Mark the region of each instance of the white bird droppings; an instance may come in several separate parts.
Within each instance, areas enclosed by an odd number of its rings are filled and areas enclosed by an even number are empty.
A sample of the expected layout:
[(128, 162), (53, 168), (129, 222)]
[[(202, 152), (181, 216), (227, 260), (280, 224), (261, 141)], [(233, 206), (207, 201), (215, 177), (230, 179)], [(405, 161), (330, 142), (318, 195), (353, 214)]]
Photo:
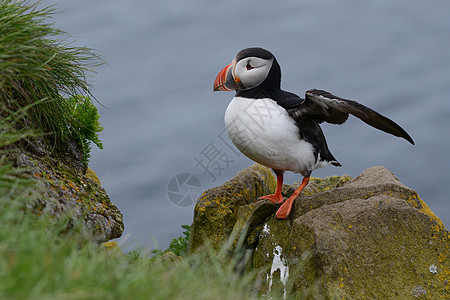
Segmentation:
[(437, 267), (433, 264), (429, 266), (429, 271), (434, 274), (438, 273), (437, 272)]
[(287, 263), (285, 258), (281, 258), (282, 250), (282, 248), (278, 245), (277, 245), (274, 250), (273, 254), (274, 256), (273, 260), (269, 277), (269, 292), (270, 292), (273, 281), (273, 275), (275, 271), (280, 270), (280, 280), (283, 284), (284, 288), (284, 293), (283, 298), (286, 299), (286, 285), (289, 275), (289, 267)]

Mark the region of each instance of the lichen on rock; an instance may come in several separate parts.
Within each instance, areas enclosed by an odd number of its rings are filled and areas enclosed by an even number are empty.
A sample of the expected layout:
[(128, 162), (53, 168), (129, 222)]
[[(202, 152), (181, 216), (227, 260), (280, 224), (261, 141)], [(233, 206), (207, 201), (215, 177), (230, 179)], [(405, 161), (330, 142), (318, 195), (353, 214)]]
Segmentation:
[[(228, 245), (236, 244), (236, 236), (241, 236), (247, 251), (251, 248), (253, 255), (247, 260), (250, 267), (265, 272), (263, 288), (267, 291), (277, 290), (300, 298), (347, 299), (415, 299), (419, 297), (431, 299), (444, 299), (450, 291), (449, 275), (450, 234), (439, 219), (415, 191), (402, 184), (390, 171), (383, 167), (373, 167), (364, 171), (353, 180), (349, 175), (328, 177), (323, 179), (313, 178), (305, 191), (296, 199), (290, 217), (284, 221), (273, 218), (276, 206), (264, 200), (253, 204), (246, 201), (234, 202), (234, 195), (253, 194), (253, 186), (243, 185), (234, 179), (217, 189), (213, 189), (203, 195), (197, 202), (193, 225), (203, 238), (213, 236), (215, 249), (219, 249), (229, 237)], [(299, 184), (283, 187), (283, 195), (288, 198)], [(227, 212), (217, 224), (217, 210), (206, 202)], [(283, 261), (284, 272), (272, 269)], [(273, 189), (274, 181), (267, 184)]]
[(9, 154), (9, 159), (15, 163), (17, 167), (24, 168), (30, 176), (34, 179), (40, 193), (36, 202), (32, 204), (31, 209), (38, 215), (44, 213), (58, 218), (62, 216), (69, 217), (68, 230), (80, 222), (87, 231), (91, 233), (95, 241), (104, 242), (114, 238), (120, 237), (124, 229), (123, 218), (122, 214), (110, 200), (94, 171), (83, 164), (81, 154), (76, 147), (64, 154), (49, 151), (44, 141), (38, 138), (24, 140), (22, 146)]
[(238, 173), (235, 177), (221, 186), (205, 191), (197, 201), (194, 212), (194, 221), (191, 228), (190, 240), (188, 246), (188, 252), (193, 252), (204, 244), (205, 239), (209, 241), (214, 249), (218, 250), (222, 247), (230, 235), (237, 220), (239, 208), (254, 202), (261, 196), (274, 192), (276, 183), (275, 177), (268, 168), (258, 164), (254, 164)]

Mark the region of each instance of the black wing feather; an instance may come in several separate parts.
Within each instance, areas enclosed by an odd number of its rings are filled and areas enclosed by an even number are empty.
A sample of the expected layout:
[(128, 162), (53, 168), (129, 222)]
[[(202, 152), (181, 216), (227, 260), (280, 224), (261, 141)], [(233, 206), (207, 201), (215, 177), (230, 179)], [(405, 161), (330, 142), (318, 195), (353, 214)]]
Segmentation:
[(292, 117), (299, 118), (303, 116), (308, 116), (319, 122), (323, 122), (323, 121), (334, 124), (342, 124), (347, 120), (349, 113), (357, 117), (366, 123), (380, 130), (398, 137), (401, 137), (414, 144), (413, 140), (406, 131), (393, 121), (371, 109), (355, 101), (346, 99), (332, 95), (331, 93), (321, 90), (312, 89), (307, 91), (305, 95), (305, 101), (300, 105), (295, 108), (287, 109)]

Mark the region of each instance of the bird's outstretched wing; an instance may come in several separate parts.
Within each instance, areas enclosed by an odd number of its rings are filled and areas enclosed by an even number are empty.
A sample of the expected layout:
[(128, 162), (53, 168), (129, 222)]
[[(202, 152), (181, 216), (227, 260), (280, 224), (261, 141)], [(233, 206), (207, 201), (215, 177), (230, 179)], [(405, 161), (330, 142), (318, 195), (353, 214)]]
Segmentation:
[(349, 100), (333, 95), (331, 93), (321, 90), (313, 89), (307, 91), (305, 95), (305, 100), (298, 106), (294, 108), (288, 109), (289, 114), (294, 118), (299, 118), (303, 116), (307, 116), (319, 122), (323, 122), (323, 121), (334, 124), (342, 124), (347, 120), (349, 113), (357, 117), (366, 123), (378, 129), (395, 136), (404, 138), (412, 144), (415, 143), (408, 133), (393, 121), (371, 109), (355, 101)]

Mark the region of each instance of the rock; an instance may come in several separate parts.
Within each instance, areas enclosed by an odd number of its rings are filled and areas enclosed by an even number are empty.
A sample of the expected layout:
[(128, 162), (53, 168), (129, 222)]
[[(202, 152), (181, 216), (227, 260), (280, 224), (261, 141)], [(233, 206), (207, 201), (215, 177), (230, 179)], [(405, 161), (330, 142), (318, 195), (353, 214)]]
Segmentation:
[[(296, 200), (295, 209), (290, 219), (284, 220), (269, 219), (265, 224), (267, 231), (260, 234), (258, 245), (253, 256), (253, 268), (266, 268), (267, 290), (277, 287), (302, 298), (315, 298), (319, 295), (326, 299), (356, 299), (360, 298), (381, 299), (410, 299), (425, 296), (431, 299), (445, 298), (450, 288), (448, 280), (450, 270), (447, 258), (450, 254), (449, 233), (441, 222), (415, 192), (402, 184), (384, 167), (374, 167), (365, 171), (355, 179), (347, 182), (337, 188), (308, 196), (302, 195)], [(273, 272), (274, 264), (289, 273), (289, 283), (278, 273)]]
[(109, 242), (105, 242), (101, 244), (103, 247), (109, 251), (119, 251), (121, 252), (120, 248), (117, 242), (115, 241), (107, 241)]
[[(204, 244), (205, 237), (209, 241), (214, 249), (219, 250), (224, 244), (233, 230), (239, 214), (239, 208), (254, 202), (261, 196), (274, 192), (276, 184), (276, 180), (270, 169), (258, 164), (254, 164), (238, 173), (235, 177), (221, 186), (205, 191), (197, 201), (194, 210), (194, 220), (191, 227), (190, 239), (188, 245), (188, 252), (192, 252)], [(240, 212), (244, 215), (244, 210)]]
[[(196, 250), (209, 236), (215, 249), (230, 249), (240, 245), (247, 255), (248, 267), (264, 272), (263, 290), (269, 294), (280, 290), (282, 294), (304, 299), (367, 299), (415, 299), (420, 298), (437, 299), (446, 298), (450, 290), (449, 276), (450, 234), (442, 223), (415, 191), (402, 184), (390, 171), (383, 167), (374, 167), (366, 170), (354, 179), (347, 175), (329, 177), (322, 179), (312, 178), (307, 188), (295, 201), (290, 217), (285, 220), (274, 219), (276, 206), (267, 201), (251, 202), (263, 194), (274, 192), (275, 180), (265, 168), (255, 165), (241, 173), (220, 187), (206, 191), (197, 202), (192, 227), (195, 238), (191, 232), (190, 248)], [(298, 185), (283, 186), (283, 196), (289, 197)], [(254, 167), (263, 172), (264, 176), (254, 176)], [(262, 191), (264, 180), (268, 180), (268, 191)], [(257, 184), (248, 184), (256, 180)]]
[(32, 204), (31, 209), (38, 215), (45, 213), (55, 217), (69, 216), (68, 229), (80, 221), (87, 231), (92, 233), (96, 242), (103, 242), (120, 237), (124, 229), (122, 214), (110, 200), (94, 171), (87, 167), (87, 173), (83, 173), (86, 168), (80, 161), (80, 155), (73, 155), (74, 148), (64, 158), (61, 153), (52, 153), (40, 139), (26, 140), (26, 144), (17, 151), (11, 153), (9, 159), (13, 161), (18, 167), (25, 168), (32, 177), (37, 180), (36, 184), (41, 186), (44, 193), (38, 196), (38, 201)]
[(182, 257), (181, 257), (170, 251), (165, 253), (159, 257), (155, 259), (154, 263), (162, 263), (166, 264), (175, 263), (182, 261)]
[(88, 166), (85, 174), (85, 176), (91, 179), (100, 186), (101, 186), (101, 184), (100, 180), (95, 172), (89, 167)]
[(101, 244), (108, 253), (109, 254), (115, 256), (122, 256), (123, 254), (120, 248), (120, 247), (116, 241), (109, 241)]
[(234, 246), (241, 238), (243, 244), (247, 248), (251, 248), (256, 245), (258, 241), (258, 237), (268, 216), (269, 216), (275, 213), (278, 207), (274, 204), (269, 201), (258, 201), (256, 203), (239, 207), (237, 216), (235, 224), (234, 224), (231, 236), (234, 237), (232, 244)]
[[(308, 184), (302, 192), (302, 194), (307, 196), (330, 190), (341, 186), (345, 183), (353, 179), (350, 175), (343, 175), (341, 176), (332, 176), (324, 178), (311, 177)], [(284, 185), (282, 189), (282, 193), (285, 198), (289, 197), (301, 184), (301, 182), (299, 182), (289, 185)]]

